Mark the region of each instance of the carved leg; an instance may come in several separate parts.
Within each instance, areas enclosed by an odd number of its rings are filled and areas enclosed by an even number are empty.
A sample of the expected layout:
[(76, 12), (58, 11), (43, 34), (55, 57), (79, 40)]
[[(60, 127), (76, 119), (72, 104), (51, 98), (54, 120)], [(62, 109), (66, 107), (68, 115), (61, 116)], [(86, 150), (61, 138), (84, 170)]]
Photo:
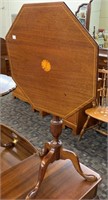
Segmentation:
[(93, 175), (89, 174), (84, 174), (80, 166), (79, 160), (78, 157), (74, 152), (61, 148), (60, 151), (60, 158), (64, 160), (66, 159), (70, 159), (72, 162), (75, 168), (80, 175), (84, 177), (87, 181), (92, 181), (90, 182), (95, 181), (98, 180), (96, 179), (98, 178)]
[(85, 122), (83, 127), (79, 135), (79, 139), (80, 141), (84, 133), (88, 123), (90, 119), (90, 116), (88, 116), (86, 122)]
[(46, 172), (47, 168), (50, 163), (54, 161), (55, 154), (55, 150), (53, 147), (48, 153), (46, 156), (44, 156), (41, 162), (38, 176), (38, 180), (36, 185), (32, 191), (30, 191), (30, 193), (26, 196), (26, 200), (30, 199), (34, 199), (32, 198), (35, 197), (38, 191), (41, 184), (41, 182), (42, 182)]
[(40, 153), (41, 161), (39, 172), (38, 179), (37, 183), (33, 190), (26, 196), (26, 200), (30, 199), (34, 199), (32, 198), (35, 197), (44, 178), (47, 168), (50, 163), (56, 161), (54, 160), (65, 159), (70, 159), (72, 162), (74, 166), (78, 173), (86, 179), (86, 180), (91, 181), (95, 181), (98, 179), (93, 175), (88, 175), (84, 174), (80, 166), (78, 158), (76, 154), (75, 153), (68, 150), (62, 148), (62, 143), (59, 139), (59, 135), (61, 134), (62, 128), (62, 120), (59, 119), (59, 117), (54, 117), (52, 121), (51, 119), (51, 132), (53, 136), (53, 140), (50, 142), (46, 143), (44, 148), (42, 152)]

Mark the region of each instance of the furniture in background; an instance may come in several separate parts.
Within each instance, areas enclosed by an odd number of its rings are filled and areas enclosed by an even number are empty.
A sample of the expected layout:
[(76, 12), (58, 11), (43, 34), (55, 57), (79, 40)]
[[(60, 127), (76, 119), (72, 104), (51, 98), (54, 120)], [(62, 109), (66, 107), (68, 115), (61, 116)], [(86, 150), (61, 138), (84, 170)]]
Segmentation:
[(108, 135), (108, 129), (104, 130), (101, 129), (101, 123), (105, 122), (106, 123), (108, 124), (108, 69), (98, 69), (98, 74), (99, 74), (98, 76), (102, 81), (101, 87), (98, 89), (99, 95), (99, 96), (96, 100), (96, 102), (94, 102), (94, 106), (91, 108), (85, 110), (86, 116), (87, 114), (87, 119), (81, 131), (80, 135), (80, 139), (82, 138), (83, 134), (84, 134), (87, 127), (87, 125), (90, 119), (93, 118), (98, 120), (98, 126), (94, 126), (94, 128), (92, 125), (92, 129), (93, 128), (97, 131), (101, 133), (101, 134)]
[[(85, 111), (86, 110), (92, 107), (92, 104), (90, 104), (85, 108), (84, 108), (78, 112), (71, 116), (67, 119), (65, 119), (64, 123), (71, 128), (72, 128), (74, 133), (79, 134), (80, 134), (81, 131), (83, 126), (86, 122), (87, 118), (87, 114), (86, 116)], [(85, 22), (81, 24), (89, 31), (91, 18), (92, 6), (92, 4), (93, 0), (89, 0), (91, 1), (87, 4), (81, 4), (78, 8), (78, 9), (75, 14), (77, 18), (78, 18), (80, 22), (84, 21)], [(103, 69), (107, 69), (108, 67), (108, 49), (99, 48), (99, 58), (98, 69), (105, 68)], [(87, 123), (87, 127), (90, 127), (96, 124), (98, 119), (90, 118), (89, 122)], [(98, 79), (98, 88), (99, 90), (101, 80)], [(93, 38), (95, 39), (95, 31), (93, 34)], [(81, 17), (82, 15), (83, 17), (83, 18)]]
[(2, 96), (9, 93), (10, 92), (16, 88), (16, 85), (12, 78), (12, 77), (2, 74), (0, 74), (0, 96)]
[(84, 3), (80, 5), (75, 13), (75, 15), (84, 27), (89, 31), (90, 20), (91, 10), (91, 4), (93, 0), (89, 0), (91, 1), (88, 3)]
[[(75, 134), (79, 135), (87, 119), (87, 115), (85, 114), (85, 110), (86, 110), (92, 107), (92, 103), (90, 103), (78, 111), (76, 113), (65, 119), (64, 120), (64, 126), (65, 126), (69, 127), (73, 129), (73, 134)], [(103, 69), (101, 68), (107, 69), (108, 63), (108, 51), (105, 49), (99, 49), (99, 56), (98, 61), (99, 59), (98, 68), (99, 69)], [(91, 118), (88, 123), (87, 126), (88, 127), (90, 127), (96, 124), (97, 123), (97, 119)], [(98, 79), (98, 84), (97, 82), (98, 86), (97, 89), (99, 89), (101, 84), (102, 80)]]
[(82, 25), (86, 28), (87, 28), (87, 12), (88, 4), (86, 3), (81, 4), (78, 8), (78, 9), (75, 13), (75, 15)]
[(102, 68), (107, 69), (108, 69), (108, 49), (102, 48), (100, 48), (99, 51), (99, 69), (104, 69)]
[(0, 73), (3, 74), (11, 76), (11, 74), (9, 62), (8, 55), (7, 51), (6, 42), (4, 38), (0, 38), (1, 50), (1, 66)]
[(0, 96), (2, 96), (9, 93), (10, 92), (16, 88), (16, 85), (11, 76), (11, 74), (9, 62), (7, 50), (6, 44), (6, 40), (4, 38), (0, 38), (1, 50), (1, 64), (0, 68), (1, 66), (0, 73)]
[[(33, 145), (29, 143), (26, 139), (21, 136), (14, 130), (7, 126), (3, 124), (0, 124), (1, 135), (0, 140), (0, 162), (1, 166), (0, 175), (1, 178), (0, 185), (1, 190), (0, 199), (16, 199), (17, 195), (19, 195), (19, 198), (23, 193), (22, 189), (21, 191), (22, 185), (24, 184), (26, 188), (26, 184), (22, 183), (22, 177), (25, 177), (26, 180), (26, 171), (28, 170), (29, 177), (28, 177), (30, 182), (30, 177), (32, 180), (32, 176), (30, 172), (31, 171), (30, 161), (33, 165), (33, 154), (35, 158), (36, 149), (33, 146)], [(15, 186), (18, 185), (18, 187)], [(31, 187), (31, 186), (32, 185), (28, 186)], [(35, 164), (36, 166), (36, 161)], [(17, 189), (17, 193), (16, 191)]]

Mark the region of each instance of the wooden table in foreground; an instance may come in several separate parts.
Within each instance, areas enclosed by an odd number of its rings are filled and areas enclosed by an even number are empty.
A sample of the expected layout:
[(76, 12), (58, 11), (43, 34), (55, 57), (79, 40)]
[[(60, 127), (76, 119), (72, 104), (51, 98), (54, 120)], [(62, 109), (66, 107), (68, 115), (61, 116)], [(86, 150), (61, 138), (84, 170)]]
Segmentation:
[[(0, 146), (1, 162), (1, 200), (5, 199), (10, 199), (12, 200), (25, 198), (27, 194), (35, 185), (37, 179), (40, 162), (40, 158), (36, 154), (36, 150), (27, 140), (20, 136), (15, 132), (7, 127), (3, 125), (1, 126), (2, 140), (3, 143), (10, 142), (12, 138), (13, 131), (16, 136), (16, 143), (14, 147), (6, 148)], [(77, 173), (70, 160), (64, 161), (60, 160), (53, 163), (54, 164), (50, 164), (47, 171), (44, 179), (36, 197), (36, 199), (74, 199), (78, 200), (85, 199), (92, 199), (96, 197), (98, 185), (101, 180), (101, 176), (87, 167), (81, 164), (82, 170), (87, 174), (94, 174), (97, 178), (96, 182), (91, 182), (87, 181)]]

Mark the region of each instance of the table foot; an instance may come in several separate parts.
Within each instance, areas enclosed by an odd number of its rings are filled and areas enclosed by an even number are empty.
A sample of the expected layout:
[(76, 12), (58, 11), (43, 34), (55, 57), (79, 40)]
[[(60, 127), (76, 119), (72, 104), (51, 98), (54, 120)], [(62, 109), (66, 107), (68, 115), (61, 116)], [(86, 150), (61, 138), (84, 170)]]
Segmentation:
[(37, 183), (33, 190), (31, 191), (30, 192), (26, 197), (26, 200), (31, 199), (32, 199), (36, 196), (40, 186), (44, 178), (47, 168), (50, 163), (54, 161), (55, 154), (55, 150), (53, 147), (48, 153), (47, 155), (43, 157), (41, 162), (39, 170), (38, 179)]
[(84, 174), (80, 166), (79, 160), (77, 155), (73, 152), (66, 149), (61, 148), (60, 151), (60, 158), (64, 160), (67, 159), (71, 160), (77, 172), (88, 181), (91, 181), (92, 182), (97, 180), (97, 177), (93, 176), (95, 175), (89, 174)]

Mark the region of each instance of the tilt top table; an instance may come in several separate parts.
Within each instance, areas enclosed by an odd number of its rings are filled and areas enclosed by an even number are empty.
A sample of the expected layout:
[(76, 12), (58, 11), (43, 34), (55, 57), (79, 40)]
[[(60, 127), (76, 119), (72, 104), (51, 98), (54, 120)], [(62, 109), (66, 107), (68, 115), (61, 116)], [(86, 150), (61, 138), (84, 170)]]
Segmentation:
[(35, 197), (44, 178), (48, 165), (56, 160), (63, 159), (70, 159), (72, 162), (76, 170), (82, 177), (88, 181), (96, 181), (97, 179), (95, 175), (91, 174), (85, 174), (81, 168), (78, 157), (74, 152), (67, 150), (62, 147), (62, 143), (59, 137), (62, 131), (62, 118), (67, 118), (81, 108), (94, 100), (96, 96), (97, 74), (97, 68), (98, 46), (83, 26), (79, 22), (64, 2), (57, 2), (55, 3), (24, 4), (21, 9), (7, 35), (6, 40), (12, 75), (17, 85), (28, 99), (31, 104), (41, 110), (49, 113), (53, 115), (53, 119), (51, 121), (51, 132), (53, 136), (53, 140), (45, 144), (45, 147), (40, 155), (41, 161), (38, 178), (36, 185), (25, 198), (30, 199)]

